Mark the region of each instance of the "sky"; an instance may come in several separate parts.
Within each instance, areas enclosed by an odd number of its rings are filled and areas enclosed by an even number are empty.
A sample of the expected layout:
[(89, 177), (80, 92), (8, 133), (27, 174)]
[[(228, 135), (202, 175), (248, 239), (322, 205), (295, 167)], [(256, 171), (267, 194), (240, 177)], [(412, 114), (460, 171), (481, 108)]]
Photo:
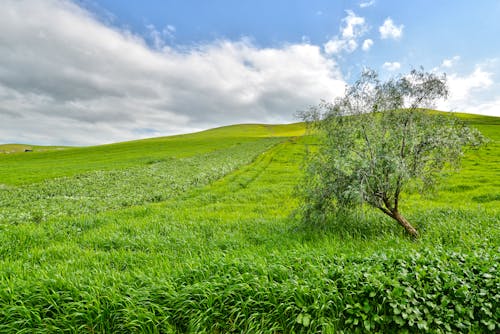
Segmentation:
[(356, 80), (365, 68), (375, 69), (385, 79), (422, 66), (424, 70), (447, 74), (450, 96), (446, 101), (439, 101), (436, 107), (442, 110), (500, 116), (500, 0), (431, 0), (409, 1), (381, 0), (338, 1), (330, 0), (141, 0), (0, 0), (0, 143), (25, 143), (43, 145), (91, 145), (191, 132), (235, 123), (285, 123), (298, 121), (297, 112), (342, 95), (346, 86)]

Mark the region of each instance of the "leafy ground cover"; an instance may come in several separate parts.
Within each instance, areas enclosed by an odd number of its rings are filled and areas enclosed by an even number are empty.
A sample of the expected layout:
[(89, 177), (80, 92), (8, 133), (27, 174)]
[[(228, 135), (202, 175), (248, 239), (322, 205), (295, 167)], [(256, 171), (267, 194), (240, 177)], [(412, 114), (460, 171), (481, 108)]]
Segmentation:
[(410, 193), (405, 196), (403, 210), (422, 232), (421, 240), (412, 242), (389, 220), (371, 209), (318, 228), (300, 225), (293, 214), (298, 203), (295, 193), (308, 137), (285, 139), (218, 180), (192, 187), (159, 203), (142, 204), (117, 210), (66, 216), (54, 216), (38, 223), (0, 225), (0, 332), (148, 332), (153, 333), (198, 332), (310, 332), (495, 332), (500, 326), (500, 279), (498, 272), (500, 241), (499, 179), (500, 135), (496, 118), (479, 118), (475, 125), (492, 139), (488, 146), (467, 155), (460, 173), (447, 176), (438, 192), (425, 198)]
[[(232, 126), (228, 126), (190, 134), (156, 138), (91, 147), (77, 147), (61, 149), (57, 147), (44, 147), (28, 146), (34, 148), (32, 153), (0, 154), (0, 185), (15, 185), (30, 184), (54, 178), (81, 174), (86, 172), (112, 170), (141, 166), (167, 158), (184, 158), (209, 153), (215, 150), (222, 150), (238, 143), (252, 142), (266, 137), (282, 137), (302, 135), (304, 131), (302, 124), (298, 123), (289, 125), (267, 125), (251, 124)], [(23, 149), (17, 152), (24, 151), (25, 145), (20, 145)], [(9, 147), (13, 145), (1, 145), (0, 147)]]
[(13, 224), (44, 221), (50, 217), (96, 213), (103, 211), (147, 203), (163, 201), (168, 198), (183, 192), (190, 188), (207, 184), (227, 174), (242, 165), (250, 163), (257, 155), (283, 140), (279, 138), (264, 138), (258, 140), (241, 143), (235, 143), (227, 148), (193, 156), (179, 159), (167, 156), (160, 159), (150, 160), (144, 165), (115, 170), (92, 171), (77, 175), (50, 179), (37, 183), (15, 187), (5, 187), (0, 190), (0, 223)]

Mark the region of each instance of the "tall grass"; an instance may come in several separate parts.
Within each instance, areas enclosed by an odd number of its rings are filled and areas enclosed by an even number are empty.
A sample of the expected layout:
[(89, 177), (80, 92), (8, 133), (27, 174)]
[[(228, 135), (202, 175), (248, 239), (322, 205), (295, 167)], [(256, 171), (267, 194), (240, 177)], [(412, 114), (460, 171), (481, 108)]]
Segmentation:
[(40, 223), (51, 217), (82, 214), (89, 214), (136, 205), (154, 202), (159, 202), (182, 193), (191, 188), (205, 185), (229, 173), (242, 165), (250, 163), (256, 156), (281, 141), (281, 138), (264, 138), (250, 142), (235, 144), (229, 147), (190, 157), (177, 159), (172, 157), (166, 156), (161, 159), (154, 159), (141, 166), (109, 171), (103, 171), (99, 170), (68, 177), (49, 179), (42, 182), (18, 187), (5, 187), (0, 190), (0, 223), (7, 223), (14, 224), (32, 222)]
[(170, 197), (159, 203), (143, 204), (118, 210), (89, 214), (50, 218), (37, 224), (0, 225), (0, 332), (50, 333), (59, 332), (79, 333), (84, 332), (206, 333), (227, 332), (277, 333), (290, 332), (495, 332), (500, 326), (500, 279), (498, 272), (500, 241), (498, 200), (476, 200), (500, 190), (494, 164), (500, 153), (499, 138), (493, 134), (489, 147), (469, 153), (459, 174), (447, 177), (438, 193), (423, 198), (414, 194), (405, 194), (403, 211), (422, 231), (420, 241), (412, 242), (389, 220), (371, 209), (321, 227), (303, 226), (294, 219), (292, 214), (297, 205), (294, 188), (301, 176), (300, 167), (304, 154), (303, 138), (287, 140), (256, 156), (251, 163), (241, 166), (221, 179), (206, 185), (189, 188), (182, 195)]
[[(264, 138), (283, 138), (300, 135), (305, 131), (302, 123), (283, 125), (265, 125), (253, 124), (228, 126), (190, 134), (156, 138), (90, 147), (33, 147), (33, 152), (28, 153), (6, 154), (0, 153), (0, 185), (24, 185), (60, 177), (69, 177), (88, 172), (116, 170), (134, 167), (140, 167), (156, 161), (161, 161), (166, 158), (186, 158), (209, 153), (215, 150), (223, 150), (239, 144), (254, 142)], [(0, 149), (13, 145), (0, 145)]]

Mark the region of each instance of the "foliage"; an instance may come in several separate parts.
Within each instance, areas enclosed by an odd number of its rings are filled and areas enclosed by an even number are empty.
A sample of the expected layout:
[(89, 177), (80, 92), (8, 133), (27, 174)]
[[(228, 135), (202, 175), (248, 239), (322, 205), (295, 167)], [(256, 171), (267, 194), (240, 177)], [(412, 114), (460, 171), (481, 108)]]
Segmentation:
[(167, 276), (155, 267), (152, 275), (131, 270), (128, 274), (114, 275), (115, 286), (99, 272), (94, 280), (78, 273), (62, 278), (43, 277), (29, 285), (24, 281), (0, 293), (0, 332), (21, 331), (37, 328), (39, 332), (56, 332), (66, 330), (73, 332), (148, 332), (153, 333), (176, 332), (182, 333), (245, 332), (298, 332), (302, 333), (335, 332), (363, 333), (412, 332), (462, 333), (471, 332), (493, 332), (500, 327), (500, 307), (498, 253), (479, 250), (466, 255), (436, 249), (431, 251), (413, 252), (408, 255), (379, 253), (366, 258), (329, 257), (316, 254), (280, 254), (271, 263), (246, 257), (237, 259), (213, 258), (208, 261), (203, 260), (194, 268), (180, 272), (171, 272)]
[[(355, 219), (317, 229), (306, 228), (289, 216), (299, 203), (293, 190), (301, 176), (300, 165), (304, 158), (304, 141), (312, 141), (311, 137), (286, 140), (257, 155), (249, 164), (241, 165), (224, 177), (203, 186), (191, 187), (179, 196), (171, 196), (162, 201), (91, 214), (50, 217), (40, 223), (0, 224), (0, 333), (103, 333), (210, 333), (219, 332), (276, 333), (427, 332), (443, 333), (496, 332), (500, 326), (499, 301), (500, 208), (498, 200), (475, 202), (472, 198), (499, 193), (500, 135), (498, 118), (481, 117), (475, 124), (492, 138), (491, 144), (465, 155), (460, 173), (449, 176), (433, 197), (407, 196), (404, 209), (426, 237), (412, 243), (391, 227), (389, 218), (379, 220), (373, 211), (364, 212)], [(144, 159), (157, 159), (153, 156), (145, 154)]]
[(86, 215), (109, 210), (147, 203), (163, 201), (170, 197), (178, 195), (193, 187), (203, 186), (229, 173), (240, 166), (249, 163), (258, 155), (284, 139), (278, 138), (262, 138), (232, 146), (209, 153), (178, 159), (166, 156), (161, 159), (151, 160), (141, 166), (109, 171), (94, 171), (67, 177), (49, 179), (42, 182), (24, 186), (0, 188), (0, 223), (16, 224), (20, 223), (44, 221), (51, 217), (74, 215)]
[[(303, 124), (276, 125), (248, 124), (227, 126), (189, 134), (155, 138), (112, 144), (86, 147), (45, 147), (31, 146), (34, 152), (26, 153), (0, 154), (0, 185), (16, 186), (36, 183), (55, 178), (70, 177), (88, 172), (116, 170), (138, 167), (171, 158), (186, 158), (228, 148), (235, 145), (251, 142), (265, 138), (283, 138), (302, 135), (304, 131)], [(4, 145), (0, 145), (1, 150)]]
[(399, 204), (401, 193), (411, 185), (425, 193), (432, 187), (445, 167), (457, 166), (465, 145), (475, 147), (482, 143), (483, 138), (479, 132), (453, 116), (433, 113), (420, 108), (430, 106), (436, 99), (447, 96), (445, 78), (429, 73), (414, 70), (409, 75), (381, 82), (373, 71), (366, 71), (357, 82), (346, 90), (345, 96), (336, 100), (334, 104), (324, 103), (304, 114), (304, 118), (321, 131), (320, 149), (313, 153), (306, 170), (305, 187), (305, 219), (309, 221), (325, 220), (332, 211), (339, 209), (349, 209), (366, 203), (380, 210), (403, 225), (410, 234), (416, 237), (417, 231), (400, 215)]

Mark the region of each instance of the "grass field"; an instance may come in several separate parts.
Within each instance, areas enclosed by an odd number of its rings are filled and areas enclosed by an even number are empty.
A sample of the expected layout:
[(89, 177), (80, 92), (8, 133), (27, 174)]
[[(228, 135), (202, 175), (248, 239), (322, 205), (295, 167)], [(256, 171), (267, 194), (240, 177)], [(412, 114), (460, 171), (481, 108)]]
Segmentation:
[[(279, 125), (244, 125), (223, 127), (192, 134), (157, 138), (91, 147), (68, 148), (56, 147), (42, 147), (23, 145), (0, 145), (0, 184), (9, 185), (18, 185), (34, 183), (53, 178), (74, 175), (97, 170), (114, 170), (146, 165), (168, 158), (184, 158), (224, 149), (239, 144), (254, 142), (266, 138), (279, 138), (302, 135), (304, 131), (302, 124), (298, 123), (285, 126)], [(1, 154), (3, 146), (5, 151), (17, 146), (16, 154)], [(33, 152), (24, 153), (24, 148), (32, 148)]]
[(93, 147), (0, 155), (0, 332), (45, 333), (147, 332), (151, 333), (292, 332), (494, 332), (500, 329), (500, 123), (499, 118), (462, 114), (464, 118), (490, 138), (488, 146), (467, 153), (460, 172), (446, 176), (437, 192), (426, 197), (415, 194), (404, 195), (402, 211), (421, 231), (421, 238), (415, 242), (410, 241), (395, 223), (370, 209), (320, 229), (301, 225), (294, 215), (298, 202), (295, 193), (301, 177), (300, 167), (304, 159), (306, 138), (301, 124), (278, 126), (247, 125), (221, 128), (195, 134)]

